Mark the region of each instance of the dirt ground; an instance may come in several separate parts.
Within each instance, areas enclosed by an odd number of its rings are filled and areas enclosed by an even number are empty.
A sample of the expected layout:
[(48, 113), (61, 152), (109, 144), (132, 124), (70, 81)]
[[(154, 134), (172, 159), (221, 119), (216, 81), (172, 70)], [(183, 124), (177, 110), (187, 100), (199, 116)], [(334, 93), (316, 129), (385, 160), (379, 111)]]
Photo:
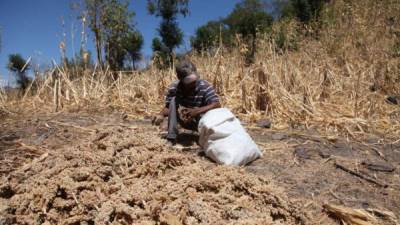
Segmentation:
[(183, 133), (178, 146), (169, 146), (160, 136), (157, 128), (152, 127), (149, 120), (139, 120), (122, 113), (113, 112), (63, 113), (36, 113), (28, 115), (5, 115), (0, 123), (0, 224), (216, 224), (340, 224), (340, 222), (323, 210), (322, 205), (328, 203), (355, 208), (374, 209), (391, 212), (398, 218), (390, 218), (377, 214), (378, 224), (396, 224), (400, 213), (400, 142), (390, 141), (374, 136), (356, 142), (339, 138), (323, 137), (316, 132), (296, 130), (278, 131), (266, 129), (248, 129), (264, 154), (262, 158), (245, 167), (218, 166), (205, 157), (195, 143), (196, 135), (189, 133)]

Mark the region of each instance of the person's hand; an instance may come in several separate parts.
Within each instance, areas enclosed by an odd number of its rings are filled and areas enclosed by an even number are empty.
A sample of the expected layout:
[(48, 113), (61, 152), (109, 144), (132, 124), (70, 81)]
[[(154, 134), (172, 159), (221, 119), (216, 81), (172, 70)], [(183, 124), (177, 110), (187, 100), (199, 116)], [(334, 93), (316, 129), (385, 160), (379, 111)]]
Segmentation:
[(154, 125), (158, 126), (163, 122), (164, 118), (164, 116), (160, 115), (155, 115), (152, 119), (152, 125)]
[(186, 119), (190, 120), (197, 117), (200, 114), (198, 108), (186, 108), (182, 110), (183, 115)]

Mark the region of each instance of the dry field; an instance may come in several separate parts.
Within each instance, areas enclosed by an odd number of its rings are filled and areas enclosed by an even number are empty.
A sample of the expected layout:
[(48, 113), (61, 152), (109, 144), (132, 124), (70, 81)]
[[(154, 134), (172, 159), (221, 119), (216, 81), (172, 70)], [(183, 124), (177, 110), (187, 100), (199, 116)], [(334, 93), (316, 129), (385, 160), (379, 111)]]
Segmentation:
[[(13, 94), (0, 89), (0, 224), (263, 224), (399, 224), (400, 204), (400, 107), (387, 101), (388, 96), (400, 96), (400, 58), (392, 56), (392, 49), (400, 33), (400, 4), (396, 1), (337, 1), (324, 14), (324, 23), (317, 40), (304, 32), (299, 40), (300, 50), (292, 52), (279, 52), (268, 38), (260, 39), (255, 64), (247, 67), (243, 63), (242, 53), (246, 45), (230, 51), (221, 47), (213, 53), (188, 55), (197, 66), (201, 77), (214, 85), (221, 97), (223, 106), (231, 109), (241, 120), (264, 154), (262, 158), (245, 167), (218, 166), (206, 158), (195, 143), (196, 134), (184, 133), (177, 147), (170, 147), (160, 138), (159, 129), (150, 125), (150, 117), (161, 110), (166, 87), (175, 79), (174, 70), (160, 70), (152, 66), (143, 71), (115, 72), (100, 68), (82, 70), (54, 65), (52, 70), (39, 75), (25, 93)], [(282, 22), (273, 28), (282, 26), (295, 38), (300, 25), (293, 22)], [(272, 128), (268, 129), (257, 127), (258, 120), (272, 120)], [(340, 11), (343, 17), (329, 18)]]
[[(218, 166), (203, 155), (195, 142), (196, 134), (183, 133), (176, 147), (171, 147), (160, 137), (158, 128), (152, 127), (149, 120), (143, 119), (139, 120), (117, 110), (100, 110), (96, 107), (92, 110), (73, 112), (45, 113), (41, 112), (5, 117), (0, 126), (0, 173), (1, 177), (0, 196), (0, 223), (5, 224), (300, 224), (340, 224), (335, 206), (348, 207), (339, 212), (358, 212), (359, 216), (339, 217), (348, 224), (398, 224), (400, 193), (399, 171), (400, 143), (383, 143), (376, 139), (368, 138), (369, 143), (321, 136), (318, 132), (307, 130), (268, 130), (257, 128), (248, 129), (265, 156), (244, 167)], [(349, 222), (358, 218), (360, 223)]]

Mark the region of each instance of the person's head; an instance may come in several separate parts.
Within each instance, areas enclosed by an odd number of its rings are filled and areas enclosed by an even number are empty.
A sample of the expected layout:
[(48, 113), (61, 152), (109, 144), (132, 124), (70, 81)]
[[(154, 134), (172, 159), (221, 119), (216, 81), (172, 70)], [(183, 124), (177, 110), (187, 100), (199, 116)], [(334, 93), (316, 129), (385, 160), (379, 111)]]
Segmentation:
[(190, 61), (186, 59), (182, 59), (176, 66), (176, 71), (177, 77), (180, 81), (186, 77), (192, 74), (197, 74), (197, 70), (194, 64)]
[(181, 60), (176, 67), (176, 70), (177, 76), (181, 83), (183, 88), (186, 93), (189, 93), (194, 91), (196, 86), (196, 82), (198, 79), (197, 71), (195, 65), (191, 62), (188, 60)]

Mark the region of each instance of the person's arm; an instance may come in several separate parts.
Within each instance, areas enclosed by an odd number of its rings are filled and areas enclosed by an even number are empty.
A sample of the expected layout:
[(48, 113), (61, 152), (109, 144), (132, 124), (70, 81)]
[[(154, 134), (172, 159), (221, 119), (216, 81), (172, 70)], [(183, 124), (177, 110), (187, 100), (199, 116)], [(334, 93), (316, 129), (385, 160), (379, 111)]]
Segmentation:
[(214, 89), (208, 82), (204, 81), (202, 88), (207, 91), (204, 94), (204, 98), (205, 106), (199, 107), (200, 108), (189, 109), (185, 114), (189, 117), (194, 118), (213, 109), (220, 108), (221, 106), (218, 95), (216, 93)]
[(220, 108), (221, 106), (219, 102), (213, 102), (205, 106), (197, 108), (189, 108), (185, 109), (184, 113), (185, 113), (187, 117), (192, 118), (194, 118), (213, 109)]
[(169, 112), (169, 105), (173, 98), (176, 97), (177, 85), (179, 84), (175, 82), (168, 87), (167, 93), (165, 97), (165, 107), (161, 110), (160, 115), (165, 116), (163, 117), (168, 116)]
[(210, 104), (206, 106), (202, 107), (199, 108), (199, 114), (205, 113), (209, 111), (210, 110), (218, 108), (222, 107), (221, 106), (221, 105), (219, 101), (215, 102), (213, 102)]
[(175, 97), (176, 93), (176, 85), (173, 83), (168, 89), (165, 100), (166, 102), (165, 107), (161, 110), (159, 114), (155, 115), (152, 122), (157, 125), (161, 124), (165, 117), (167, 117), (169, 113), (169, 102)]
[(168, 107), (164, 107), (159, 114), (160, 115), (164, 117), (168, 116), (169, 112), (169, 108)]

